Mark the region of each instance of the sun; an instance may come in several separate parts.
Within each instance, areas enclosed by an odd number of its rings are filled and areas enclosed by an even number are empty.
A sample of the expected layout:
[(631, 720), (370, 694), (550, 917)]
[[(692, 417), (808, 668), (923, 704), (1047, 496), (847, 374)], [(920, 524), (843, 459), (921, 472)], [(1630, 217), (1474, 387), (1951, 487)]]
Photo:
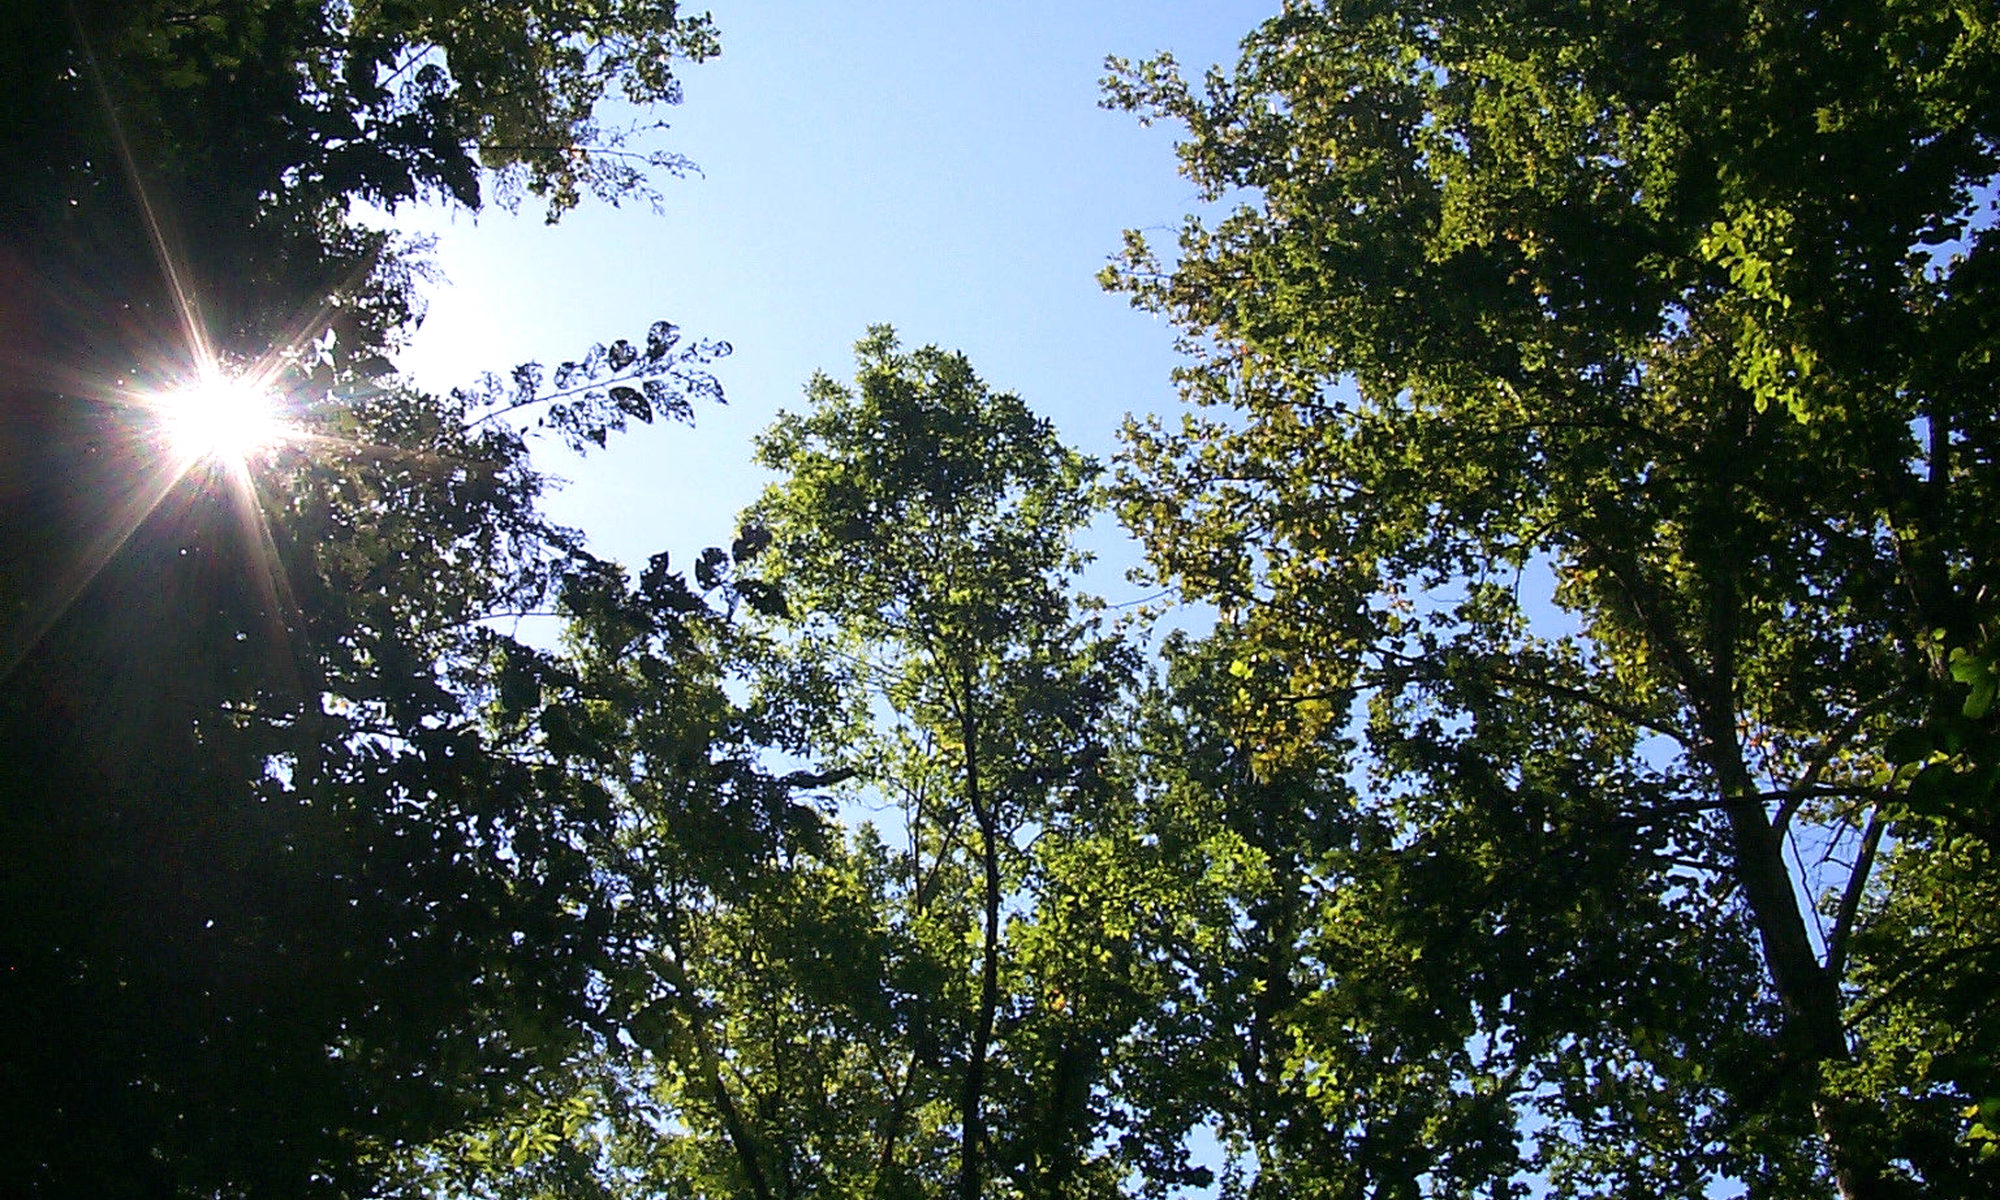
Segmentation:
[(162, 394), (153, 401), (165, 440), (175, 454), (191, 462), (208, 460), (237, 465), (282, 441), (285, 433), (270, 392), (252, 380), (217, 374)]

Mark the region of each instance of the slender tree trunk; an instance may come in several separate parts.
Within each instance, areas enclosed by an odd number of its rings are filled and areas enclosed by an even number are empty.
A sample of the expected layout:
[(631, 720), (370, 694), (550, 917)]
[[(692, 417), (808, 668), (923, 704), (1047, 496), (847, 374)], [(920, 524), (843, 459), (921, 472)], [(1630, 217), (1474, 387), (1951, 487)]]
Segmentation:
[(1842, 1200), (1883, 1200), (1891, 1195), (1880, 1157), (1857, 1146), (1844, 1107), (1822, 1090), (1822, 1065), (1850, 1058), (1838, 980), (1819, 960), (1809, 937), (1792, 878), (1783, 861), (1783, 835), (1771, 820), (1742, 760), (1733, 725), (1733, 706), (1719, 709), (1713, 703), (1703, 706), (1704, 739), (1723, 794), (1735, 880), (1742, 887), (1758, 936), (1768, 975), (1786, 1016), (1781, 1052), (1796, 1065), (1812, 1095), (1812, 1115), (1831, 1162)]
[(983, 886), (984, 928), (980, 996), (970, 1048), (961, 1109), (962, 1146), (959, 1191), (961, 1200), (977, 1200), (982, 1187), (985, 1122), (983, 1107), (989, 1051), (997, 1010), (1001, 887), (996, 819), (982, 792), (977, 753), (977, 728), (968, 703), (961, 708), (961, 732), (964, 745), (967, 798), (979, 830)]
[(660, 956), (669, 982), (676, 988), (676, 1004), (681, 1007), (698, 1054), (702, 1070), (728, 1137), (756, 1200), (773, 1200), (773, 1194), (762, 1169), (754, 1139), (724, 1080), (721, 1060), (708, 1035), (703, 1016), (677, 946), (673, 953)]
[(895, 1164), (895, 1153), (900, 1143), (902, 1124), (907, 1111), (910, 1092), (920, 1063), (920, 1052), (913, 1051), (907, 1063), (902, 1080), (895, 1088), (890, 1111), (883, 1127), (872, 1192), (876, 1197), (885, 1197), (890, 1193), (889, 1180)]
[[(1705, 606), (1700, 629), (1707, 662), (1699, 666), (1683, 645), (1674, 647), (1674, 657), (1695, 711), (1699, 737), (1723, 802), (1734, 878), (1745, 894), (1770, 981), (1785, 1015), (1779, 1049), (1787, 1069), (1803, 1085), (1842, 1200), (1884, 1200), (1889, 1194), (1882, 1156), (1858, 1145), (1843, 1106), (1825, 1090), (1823, 1066), (1850, 1058), (1838, 978), (1814, 949), (1793, 878), (1784, 861), (1784, 831), (1772, 818), (1747, 765), (1738, 725), (1741, 710), (1736, 662), (1743, 610), (1734, 552), (1726, 539), (1700, 549)], [(1715, 528), (1733, 529), (1740, 447), (1758, 435), (1746, 396), (1738, 394), (1727, 412), (1716, 448), (1714, 510), (1707, 515)], [(1667, 629), (1664, 611), (1653, 615)]]
[(723, 1079), (720, 1060), (700, 1027), (698, 1018), (694, 1023), (696, 1039), (711, 1089), (730, 1141), (735, 1150), (756, 1200), (772, 1200), (773, 1194), (764, 1175), (756, 1150), (755, 1142)]

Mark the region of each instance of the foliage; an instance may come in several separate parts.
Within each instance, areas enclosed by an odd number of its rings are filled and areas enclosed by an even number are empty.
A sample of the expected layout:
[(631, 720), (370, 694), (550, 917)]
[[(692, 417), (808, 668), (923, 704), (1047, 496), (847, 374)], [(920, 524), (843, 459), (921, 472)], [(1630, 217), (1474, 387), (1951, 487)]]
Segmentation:
[[(590, 877), (604, 901), (593, 932), (591, 972), (580, 988), (589, 1037), (565, 1043), (566, 1057), (508, 1077), (506, 1099), (441, 1138), (386, 1153), (383, 1173), (398, 1194), (512, 1197), (654, 1194), (650, 1189), (702, 1175), (700, 1155), (659, 1153), (661, 1129), (714, 1118), (724, 1060), (709, 1026), (725, 1011), (761, 1018), (800, 1006), (785, 989), (814, 986), (845, 930), (858, 927), (832, 872), (808, 867), (832, 853), (822, 815), (795, 796), (833, 780), (802, 771), (774, 778), (755, 761), (769, 734), (764, 721), (729, 698), (726, 672), (758, 651), (737, 620), (739, 602), (764, 593), (734, 572), (724, 552), (709, 549), (698, 558), (690, 581), (657, 555), (635, 583), (615, 564), (573, 555), (564, 578), (560, 609), (567, 622), (564, 654), (507, 645), (485, 715), (490, 727), (551, 759), (594, 801), (602, 819), (582, 839)], [(813, 967), (769, 981), (760, 974), (763, 938), (810, 956)], [(784, 1078), (775, 1066), (730, 1051), (730, 1079)], [(794, 935), (783, 918), (799, 909), (821, 916)], [(866, 955), (831, 959), (865, 970)], [(740, 1010), (726, 1003), (748, 991)]]
[(1112, 1195), (1124, 1171), (1104, 1149), (1107, 1056), (1135, 1018), (1098, 980), (1132, 971), (1130, 918), (1121, 932), (1080, 837), (1109, 788), (1106, 720), (1133, 665), (1123, 646), (1102, 636), (1069, 591), (1080, 561), (1069, 540), (1092, 511), (1094, 465), (1067, 449), (1015, 397), (988, 390), (962, 357), (927, 348), (905, 353), (883, 327), (859, 344), (855, 384), (814, 379), (807, 413), (783, 415), (759, 443), (762, 460), (784, 476), (747, 515), (729, 562), (717, 555), (707, 573), (765, 619), (766, 633), (730, 642), (730, 657), (756, 681), (747, 714), (769, 743), (831, 760), (831, 769), (789, 777), (815, 785), (853, 780), (845, 794), (895, 815), (891, 829), (816, 827), (724, 885), (711, 867), (699, 883), (658, 858), (686, 839), (687, 813), (655, 817), (656, 805), (633, 789), (631, 912), (642, 913), (624, 1038), (633, 1049), (632, 1097), (659, 1115), (650, 1128), (629, 1128), (607, 1160), (638, 1164), (622, 1179), (643, 1191), (784, 1198), (835, 1189), (885, 1195)]
[[(691, 398), (718, 394), (704, 366), (727, 346), (678, 343), (669, 324), (561, 366), (554, 389), (523, 367), (511, 393), (484, 387), (438, 398), (383, 380), (391, 350), (420, 309), (421, 258), (356, 215), (427, 197), (477, 207), (483, 171), (563, 212), (587, 189), (610, 199), (645, 193), (642, 163), (596, 123), (599, 100), (673, 101), (676, 65), (714, 52), (713, 29), (665, 3), (487, 5), (423, 0), (78, 0), (0, 9), (0, 294), (7, 357), (0, 365), (0, 831), (4, 899), (4, 1191), (11, 1195), (335, 1195), (362, 1192), (408, 1150), (483, 1114), (515, 1111), (601, 1021), (612, 899), (594, 864), (618, 823), (603, 784), (575, 766), (603, 752), (571, 729), (557, 659), (503, 631), (583, 587), (595, 568), (573, 533), (548, 524), (517, 421), (539, 416), (565, 440), (598, 444), (628, 421), (688, 416)], [(298, 435), (248, 464), (176, 461), (146, 395), (207, 370), (268, 374)], [(556, 678), (522, 724), (498, 719), (535, 670)], [(691, 691), (717, 687), (712, 666), (685, 654), (664, 665)]]
[[(1067, 449), (1016, 397), (987, 389), (963, 357), (928, 348), (901, 354), (891, 330), (878, 326), (856, 346), (859, 371), (852, 389), (820, 376), (809, 387), (810, 413), (783, 416), (759, 442), (760, 461), (787, 474), (750, 514), (774, 539), (766, 574), (886, 706), (891, 721), (881, 759), (899, 773), (877, 781), (903, 794), (908, 841), (897, 916), (934, 957), (935, 971), (960, 975), (965, 992), (938, 1021), (949, 1033), (947, 1095), (956, 1091), (957, 1193), (968, 1200), (986, 1193), (989, 1176), (1011, 1171), (1024, 1192), (1063, 1190), (1088, 1157), (1090, 1074), (1103, 1050), (1084, 1041), (1074, 1016), (1055, 1018), (1065, 1029), (1039, 1030), (1049, 996), (1021, 995), (1018, 923), (1002, 919), (1011, 897), (1037, 894), (1024, 838), (1060, 838), (1066, 811), (1090, 803), (1101, 785), (1101, 720), (1117, 692), (1122, 655), (1079, 615), (1067, 585), (1082, 563), (1070, 540), (1091, 514), (1094, 464)], [(1078, 1074), (1048, 1097), (1049, 1072)]]
[[(1990, 1189), (1958, 1112), (1996, 1091), (1990, 1013), (1975, 981), (1989, 971), (1994, 929), (1978, 886), (1992, 807), (1990, 722), (1976, 670), (1993, 638), (1995, 433), (1990, 406), (1997, 111), (1993, 24), (1956, 5), (1475, 5), (1443, 3), (1295, 3), (1250, 36), (1237, 69), (1190, 88), (1167, 59), (1118, 70), (1111, 101), (1186, 126), (1182, 167), (1213, 196), (1245, 200), (1212, 226), (1190, 221), (1168, 266), (1135, 234), (1109, 280), (1187, 331), (1189, 398), (1228, 411), (1134, 427), (1123, 509), (1162, 574), (1222, 608), (1235, 655), (1235, 707), (1266, 771), (1347, 770), (1339, 738), (1361, 711), (1372, 765), (1362, 811), (1379, 832), (1324, 866), (1333, 897), (1313, 920), (1324, 975), (1297, 1010), (1294, 1064), (1353, 1175), (1295, 1186), (1418, 1192), (1501, 1186), (1533, 1169), (1567, 1192), (1673, 1193), (1719, 1175), (1795, 1192), (1824, 1170), (1848, 1196)], [(1516, 1107), (1544, 1113), (1517, 1150)]]
[(418, 297), (377, 269), (397, 257), (387, 238), (354, 220), (357, 201), (387, 209), (426, 197), (478, 208), (484, 174), (498, 180), (503, 200), (524, 192), (545, 200), (552, 221), (589, 193), (611, 200), (648, 193), (647, 173), (686, 170), (679, 157), (631, 148), (638, 132), (604, 127), (596, 111), (607, 97), (642, 105), (679, 100), (676, 63), (706, 59), (718, 49), (709, 18), (681, 14), (672, 0), (540, 1), (506, 6), (453, 0), (76, 0), (61, 4), (11, 5), (0, 19), (0, 148), (11, 167), (0, 191), (1, 251), (36, 301), (22, 310), (50, 361), (88, 362), (93, 347), (144, 337), (160, 343), (189, 332), (176, 326), (182, 301), (199, 306), (203, 333), (224, 353), (250, 360), (300, 334), (335, 330), (341, 354), (360, 363), (407, 318)]
[[(587, 612), (596, 564), (535, 509), (541, 486), (520, 435), (467, 400), (383, 389), (299, 414), (314, 434), (270, 453), (237, 494), (220, 464), (183, 475), (11, 670), (5, 695), (7, 987), (20, 1021), (8, 1027), (10, 1189), (17, 1194), (350, 1193), (370, 1176), (366, 1157), (426, 1139), (497, 1102), (530, 1067), (560, 1060), (595, 1020), (614, 903), (594, 847), (618, 832), (604, 785), (576, 766), (604, 755), (603, 735), (577, 718), (589, 705), (560, 686), (576, 672), (502, 631), (554, 599)], [(149, 429), (116, 419), (93, 430), (103, 460), (47, 519), (80, 530), (106, 519), (91, 493), (159, 452)], [(718, 703), (713, 665), (683, 652), (648, 662), (652, 674)], [(683, 761), (680, 787), (722, 793), (746, 771)], [(585, 430), (627, 417), (611, 395), (566, 409), (565, 421)], [(712, 734), (681, 705), (680, 734), (703, 763)], [(658, 624), (686, 621), (698, 604), (668, 605)]]
[[(1992, 410), (2000, 33), (1966, 5), (1291, 3), (1197, 90), (1166, 60), (1118, 69), (1111, 102), (1186, 126), (1183, 167), (1230, 215), (1187, 225), (1171, 263), (1135, 235), (1108, 280), (1185, 331), (1187, 420), (1134, 425), (1119, 499), (1160, 575), (1222, 614), (1213, 637), (1169, 639), (1165, 678), (1143, 688), (1137, 651), (1076, 588), (1099, 469), (961, 357), (870, 330), (851, 385), (820, 376), (758, 444), (774, 483), (729, 547), (627, 573), (542, 516), (528, 438), (599, 448), (630, 422), (689, 418), (727, 344), (686, 340), (672, 323), (438, 397), (379, 380), (419, 305), (420, 252), (360, 223), (357, 206), (538, 196), (553, 219), (582, 198), (645, 195), (644, 157), (598, 123), (601, 101), (675, 101), (675, 66), (715, 52), (710, 23), (653, 0), (79, 0), (0, 15), (0, 322), (6, 465), (0, 480), (0, 934), (2, 1191), (30, 1196), (793, 1196), (1435, 1195), (1689, 1196), (1735, 1180), (1757, 1195), (1975, 1195), (1995, 1190), (2000, 1100), (1996, 1039), (1996, 427)], [(135, 397), (185, 361), (274, 372), (298, 435), (246, 462), (173, 463)]]

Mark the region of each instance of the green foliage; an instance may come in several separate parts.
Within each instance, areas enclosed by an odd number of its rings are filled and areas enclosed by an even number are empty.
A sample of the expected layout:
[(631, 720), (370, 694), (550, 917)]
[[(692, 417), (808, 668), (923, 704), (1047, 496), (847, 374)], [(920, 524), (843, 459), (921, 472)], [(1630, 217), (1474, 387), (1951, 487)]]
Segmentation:
[(1005, 919), (1002, 906), (1052, 902), (1022, 841), (1055, 844), (1070, 812), (1089, 805), (1103, 788), (1103, 721), (1130, 663), (1079, 610), (1069, 588), (1082, 561), (1070, 541), (1093, 512), (1095, 464), (1068, 450), (1014, 396), (988, 390), (962, 357), (927, 348), (903, 354), (887, 327), (877, 327), (856, 348), (859, 370), (852, 389), (818, 377), (809, 388), (810, 412), (782, 417), (759, 443), (759, 460), (787, 474), (750, 513), (773, 542), (762, 568), (821, 645), (841, 656), (854, 683), (879, 697), (887, 726), (859, 735), (855, 762), (875, 748), (873, 782), (901, 812), (907, 843), (897, 858), (890, 922), (923, 948), (932, 975), (959, 980), (940, 998), (911, 997), (928, 1012), (911, 1068), (944, 1108), (932, 1117), (956, 1138), (958, 1193), (979, 1196), (1006, 1177), (1027, 1193), (1088, 1188), (1092, 1091), (1102, 1047), (1059, 999), (1062, 979), (1038, 976), (1030, 927), (1039, 915)]
[(807, 388), (812, 412), (783, 416), (758, 442), (759, 464), (787, 473), (791, 485), (764, 498), (749, 519), (775, 539), (766, 577), (786, 588), (801, 608), (842, 624), (850, 644), (873, 646), (909, 638), (964, 647), (965, 655), (1023, 629), (1026, 637), (1067, 620), (1066, 603), (1053, 583), (1081, 565), (1068, 539), (1092, 513), (1095, 464), (1057, 445), (1052, 428), (1010, 394), (990, 392), (961, 357), (930, 348), (899, 354), (892, 330), (878, 326), (856, 348), (860, 372), (852, 390), (821, 375)]
[[(1134, 896), (1108, 875), (1099, 807), (1112, 792), (1105, 724), (1133, 667), (1129, 651), (1101, 634), (1070, 592), (1080, 560), (1070, 540), (1092, 513), (1094, 465), (1060, 445), (1047, 422), (980, 382), (963, 358), (928, 348), (904, 353), (884, 327), (858, 345), (859, 374), (851, 387), (815, 378), (807, 412), (783, 415), (760, 442), (760, 457), (784, 476), (746, 516), (732, 554), (705, 567), (765, 620), (727, 647), (755, 683), (745, 715), (768, 742), (834, 763), (830, 771), (792, 776), (819, 784), (853, 780), (844, 794), (895, 815), (895, 826), (780, 840), (781, 850), (719, 887), (710, 846), (668, 863), (693, 815), (676, 809), (664, 817), (633, 787), (631, 911), (648, 913), (626, 981), (635, 986), (623, 1036), (636, 1048), (632, 1093), (659, 1115), (651, 1130), (630, 1129), (610, 1157), (633, 1163), (634, 1186), (677, 1193), (785, 1197), (836, 1190), (881, 1195), (1114, 1195), (1133, 1160), (1108, 1151), (1110, 1062), (1147, 1006), (1134, 998)], [(672, 883), (706, 862), (705, 884)]]
[[(467, 394), (444, 398), (382, 388), (294, 413), (312, 432), (258, 459), (240, 485), (220, 466), (191, 469), (12, 664), (2, 709), (8, 992), (23, 1019), (7, 1030), (9, 1189), (24, 1194), (354, 1194), (393, 1152), (510, 1104), (515, 1081), (562, 1061), (603, 1017), (617, 905), (603, 850), (623, 824), (597, 771), (625, 733), (587, 659), (540, 652), (503, 631), (557, 599), (602, 641), (614, 618), (597, 582), (606, 569), (536, 511), (542, 486), (521, 436)], [(713, 664), (687, 649), (689, 624), (722, 619), (667, 571), (654, 571), (647, 600), (617, 610), (655, 639), (654, 653), (620, 660), (652, 682), (646, 702), (616, 710), (686, 747), (673, 761), (657, 754), (649, 785), (701, 810), (746, 796), (761, 808), (712, 835), (724, 846), (782, 835), (782, 792), (726, 751), (736, 731)], [(93, 531), (110, 517), (103, 503), (159, 453), (153, 430), (80, 404), (72, 415), (102, 455), (41, 495), (51, 509), (9, 516), (60, 529)], [(580, 429), (626, 417), (610, 395), (565, 401), (564, 422)], [(649, 359), (641, 387), (694, 367)], [(55, 448), (86, 444), (82, 431), (59, 428)], [(40, 538), (11, 542), (17, 565)], [(727, 871), (720, 848), (700, 865)]]
[[(1369, 770), (1361, 808), (1381, 831), (1321, 867), (1332, 900), (1313, 918), (1320, 991), (1298, 1005), (1295, 1065), (1350, 1175), (1259, 1186), (1445, 1194), (1541, 1172), (1564, 1194), (1685, 1194), (1716, 1175), (1799, 1193), (1824, 1171), (1849, 1196), (1983, 1191), (1991, 1168), (1963, 1144), (1961, 1109), (1993, 1093), (1990, 1009), (1956, 1007), (1985, 967), (1993, 914), (1974, 886), (1917, 883), (1927, 869), (1976, 878), (1994, 810), (1984, 648), (1993, 631), (1996, 455), (1990, 399), (1997, 154), (1995, 25), (1960, 5), (1479, 5), (1295, 3), (1250, 36), (1238, 67), (1190, 88), (1167, 60), (1117, 70), (1110, 102), (1186, 126), (1182, 169), (1214, 198), (1241, 202), (1213, 225), (1190, 220), (1168, 266), (1136, 234), (1106, 280), (1186, 330), (1188, 398), (1223, 411), (1133, 426), (1121, 507), (1163, 576), (1223, 608), (1233, 709), (1264, 773)], [(1542, 1111), (1525, 1146), (1510, 1111)], [(1366, 761), (1340, 743), (1361, 722)]]
[(10, 5), (0, 19), (0, 150), (11, 167), (0, 187), (0, 259), (17, 278), (25, 337), (44, 360), (80, 367), (135, 339), (148, 339), (129, 360), (104, 363), (113, 378), (158, 357), (179, 329), (180, 303), (194, 303), (207, 338), (228, 356), (250, 361), (300, 335), (331, 329), (343, 363), (360, 363), (394, 337), (419, 302), (406, 273), (381, 270), (399, 256), (387, 237), (354, 220), (357, 201), (387, 207), (432, 198), (478, 208), (487, 176), (509, 204), (524, 192), (545, 201), (552, 221), (589, 193), (608, 200), (650, 195), (647, 173), (678, 173), (688, 165), (676, 156), (634, 148), (643, 131), (604, 127), (596, 111), (610, 97), (643, 105), (678, 100), (676, 66), (717, 52), (712, 23), (656, 0), (543, 0), (506, 6), (457, 0), (78, 0), (73, 3)]
[[(386, 379), (383, 359), (420, 309), (418, 252), (356, 222), (355, 205), (439, 197), (476, 207), (484, 169), (564, 210), (587, 189), (614, 199), (642, 189), (639, 163), (599, 137), (592, 108), (612, 89), (635, 101), (673, 99), (673, 65), (713, 52), (713, 30), (660, 4), (323, 3), (316, 0), (77, 2), (0, 9), (0, 271), (6, 362), (0, 365), (0, 799), (5, 1106), (3, 1191), (28, 1196), (337, 1195), (364, 1193), (415, 1147), (471, 1121), (520, 1110), (601, 1023), (613, 898), (594, 864), (620, 828), (607, 786), (589, 772), (614, 729), (578, 690), (576, 666), (504, 633), (595, 570), (574, 534), (548, 524), (516, 418), (593, 445), (628, 421), (682, 416), (715, 386), (702, 367), (727, 347), (676, 344), (670, 325), (564, 364), (552, 389), (531, 366), (504, 388), (427, 397)], [(304, 434), (248, 464), (174, 464), (140, 396), (206, 367), (252, 364), (270, 372)], [(758, 787), (684, 700), (680, 718), (719, 749), (684, 785)], [(693, 692), (717, 688), (713, 667), (678, 651), (652, 667)]]
[[(1290, 3), (1199, 89), (1163, 60), (1118, 70), (1111, 102), (1185, 125), (1184, 170), (1231, 214), (1186, 226), (1170, 266), (1134, 234), (1109, 281), (1184, 329), (1189, 418), (1135, 424), (1117, 498), (1161, 576), (1222, 613), (1213, 637), (1169, 639), (1163, 679), (1141, 689), (1138, 654), (1076, 588), (1099, 469), (959, 356), (869, 331), (851, 384), (818, 376), (757, 449), (779, 476), (729, 546), (630, 573), (544, 518), (528, 438), (599, 448), (630, 422), (689, 418), (727, 344), (685, 340), (671, 323), (439, 397), (372, 381), (418, 306), (419, 252), (355, 223), (355, 202), (541, 197), (553, 219), (582, 197), (644, 195), (646, 162), (596, 123), (600, 100), (674, 101), (674, 66), (715, 52), (710, 23), (651, 0), (83, 1), (0, 16), (0, 302), (8, 467), (0, 482), (0, 907), (2, 1189), (30, 1196), (922, 1197), (1309, 1196), (1691, 1195), (1737, 1180), (1758, 1195), (1977, 1195), (1995, 1189), (1996, 1067), (1996, 432), (1992, 406), (2000, 33), (1966, 5)], [(109, 398), (213, 356), (226, 365), (273, 357), (306, 435), (255, 459), (162, 473), (157, 432)], [(1190, 1147), (1218, 1135), (1220, 1174)], [(559, 645), (520, 631), (554, 617)]]

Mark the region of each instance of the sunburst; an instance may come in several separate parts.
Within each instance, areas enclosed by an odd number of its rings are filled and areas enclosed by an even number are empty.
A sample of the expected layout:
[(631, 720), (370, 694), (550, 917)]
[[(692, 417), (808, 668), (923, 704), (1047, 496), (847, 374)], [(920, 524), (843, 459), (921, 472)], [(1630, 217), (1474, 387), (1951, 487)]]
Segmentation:
[(260, 494), (283, 470), (272, 471), (279, 451), (397, 456), (399, 450), (329, 435), (311, 410), (329, 394), (300, 381), (328, 327), (339, 292), (361, 285), (373, 263), (358, 264), (352, 277), (287, 322), (256, 361), (238, 364), (219, 351), (204, 322), (195, 290), (145, 187), (117, 112), (86, 46), (86, 60), (118, 155), (180, 327), (178, 345), (153, 347), (134, 356), (128, 378), (95, 381), (58, 368), (41, 368), (55, 384), (53, 391), (99, 404), (123, 426), (104, 443), (119, 446), (124, 456), (91, 501), (96, 510), (71, 534), (73, 550), (49, 566), (20, 610), (0, 620), (0, 680), (8, 677), (105, 566), (164, 503), (215, 504), (233, 510), (251, 567), (246, 581), (271, 619), (269, 634), (280, 637), (297, 608), (280, 563)]
[(204, 462), (236, 470), (245, 470), (254, 458), (298, 436), (281, 418), (281, 401), (262, 372), (235, 376), (212, 366), (198, 372), (194, 380), (145, 397), (144, 405), (157, 423), (158, 439), (169, 456), (188, 467)]

